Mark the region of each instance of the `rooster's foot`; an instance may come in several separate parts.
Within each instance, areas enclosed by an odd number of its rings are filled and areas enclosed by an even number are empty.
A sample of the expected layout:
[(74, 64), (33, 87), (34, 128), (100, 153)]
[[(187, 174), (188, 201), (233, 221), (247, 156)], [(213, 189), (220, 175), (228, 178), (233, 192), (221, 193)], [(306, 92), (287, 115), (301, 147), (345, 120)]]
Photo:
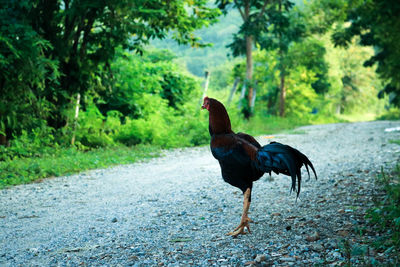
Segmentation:
[(248, 231), (248, 233), (252, 233), (251, 232), (250, 228), (249, 223), (253, 221), (250, 218), (246, 217), (247, 218), (242, 218), (242, 219), (238, 227), (237, 227), (232, 231), (226, 234), (232, 236), (232, 237), (236, 237), (241, 234), (247, 234), (247, 232), (245, 232), (246, 227)]

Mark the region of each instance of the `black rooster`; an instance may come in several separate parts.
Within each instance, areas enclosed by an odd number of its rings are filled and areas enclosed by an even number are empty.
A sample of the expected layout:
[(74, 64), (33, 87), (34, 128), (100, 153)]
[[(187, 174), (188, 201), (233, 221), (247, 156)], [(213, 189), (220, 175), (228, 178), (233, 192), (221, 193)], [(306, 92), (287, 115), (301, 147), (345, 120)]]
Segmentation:
[(231, 123), (227, 112), (222, 103), (212, 98), (205, 97), (202, 108), (209, 110), (209, 130), (211, 137), (211, 151), (214, 157), (219, 161), (224, 181), (232, 185), (241, 189), (244, 195), (243, 211), (240, 224), (233, 231), (228, 233), (228, 235), (236, 236), (240, 234), (245, 234), (245, 227), (250, 232), (249, 224), (251, 221), (248, 215), (251, 199), (252, 183), (257, 180), (265, 173), (271, 174), (272, 171), (277, 174), (281, 173), (286, 175), (291, 176), (292, 182), (291, 190), (296, 191), (296, 180), (297, 182), (297, 198), (300, 192), (301, 182), (301, 166), (305, 166), (310, 176), (308, 166), (310, 166), (316, 178), (317, 176), (313, 165), (307, 157), (299, 151), (289, 146), (275, 142), (262, 146), (250, 135), (243, 133), (234, 133), (231, 129)]

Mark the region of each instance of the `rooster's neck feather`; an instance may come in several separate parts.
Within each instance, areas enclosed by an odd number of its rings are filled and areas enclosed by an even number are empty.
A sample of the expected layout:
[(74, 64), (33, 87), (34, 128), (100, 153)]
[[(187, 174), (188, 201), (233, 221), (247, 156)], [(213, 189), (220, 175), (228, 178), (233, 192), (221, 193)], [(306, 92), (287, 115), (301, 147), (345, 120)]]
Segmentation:
[(233, 133), (231, 127), (229, 116), (223, 104), (216, 100), (210, 98), (209, 117), (209, 130), (211, 135), (218, 134), (224, 134)]

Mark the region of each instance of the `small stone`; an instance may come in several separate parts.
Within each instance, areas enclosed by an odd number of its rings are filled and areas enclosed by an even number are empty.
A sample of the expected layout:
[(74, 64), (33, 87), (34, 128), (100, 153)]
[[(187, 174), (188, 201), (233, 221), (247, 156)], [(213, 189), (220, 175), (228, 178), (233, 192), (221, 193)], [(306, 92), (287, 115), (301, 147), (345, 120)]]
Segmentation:
[(332, 255), (335, 259), (339, 259), (343, 256), (338, 252), (333, 252)]
[(306, 240), (310, 242), (312, 242), (316, 241), (320, 239), (319, 233), (317, 232), (313, 233), (315, 234), (306, 237)]
[(114, 217), (111, 221), (112, 223), (116, 223), (118, 221), (116, 217)]
[(274, 212), (276, 213), (273, 213), (270, 215), (275, 216), (280, 216), (282, 214), (278, 212)]
[(324, 242), (324, 247), (327, 248), (331, 249), (335, 249), (337, 248), (337, 244), (333, 241), (329, 241), (325, 243)]
[(287, 227), (286, 225), (286, 230), (289, 231), (292, 229), (290, 225), (288, 225)]
[(259, 263), (266, 260), (266, 256), (262, 254), (258, 254), (255, 259), (255, 262)]
[(339, 208), (338, 213), (345, 213), (345, 210), (344, 209), (340, 209)]
[(320, 252), (324, 250), (324, 247), (320, 244), (314, 244), (311, 246), (312, 250)]
[(291, 257), (281, 257), (280, 259), (281, 261), (290, 262), (294, 262), (295, 260), (295, 258)]
[(349, 235), (349, 232), (345, 230), (340, 230), (336, 233), (340, 236), (345, 237)]
[(244, 262), (244, 266), (252, 266), (250, 267), (255, 266), (256, 266), (256, 262), (254, 261), (249, 261), (245, 263)]

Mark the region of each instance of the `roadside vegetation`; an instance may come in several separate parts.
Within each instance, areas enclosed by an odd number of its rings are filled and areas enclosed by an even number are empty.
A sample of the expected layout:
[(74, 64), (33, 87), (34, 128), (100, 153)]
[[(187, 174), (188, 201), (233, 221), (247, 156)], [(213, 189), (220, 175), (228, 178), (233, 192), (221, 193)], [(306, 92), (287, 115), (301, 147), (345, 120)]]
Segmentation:
[[(376, 183), (383, 193), (375, 199), (375, 206), (367, 211), (366, 217), (369, 223), (379, 235), (371, 240), (371, 244), (377, 251), (393, 256), (393, 266), (396, 266), (400, 264), (400, 165), (397, 165), (395, 169), (390, 173), (386, 173), (382, 170), (381, 174), (377, 178)], [(395, 142), (400, 145), (400, 139)]]
[[(385, 260), (385, 266), (398, 266), (400, 263), (400, 179), (400, 165), (396, 165), (394, 169), (388, 172), (382, 168), (380, 173), (376, 176), (375, 185), (377, 189), (374, 196), (372, 207), (367, 210), (365, 214), (365, 224), (362, 226), (356, 226), (353, 230), (360, 238), (359, 242), (352, 242), (355, 240), (345, 239), (341, 240), (340, 250), (345, 258), (344, 265), (347, 266), (359, 265), (364, 266), (373, 266), (381, 264), (380, 261)], [(392, 143), (400, 144), (400, 140), (394, 140)]]
[[(232, 1), (217, 1), (218, 7), (206, 1), (154, 1), (149, 4), (139, 3), (133, 7), (131, 1), (102, 2), (90, 1), (63, 1), (34, 3), (30, 0), (4, 2), (0, 9), (0, 188), (50, 177), (74, 173), (84, 170), (134, 162), (142, 159), (159, 155), (163, 149), (204, 145), (209, 142), (208, 127), (208, 113), (200, 110), (205, 81), (201, 74), (207, 69), (211, 74), (207, 95), (219, 99), (228, 107), (234, 130), (257, 135), (276, 133), (304, 125), (356, 120), (399, 119), (398, 84), (397, 60), (390, 61), (386, 56), (392, 50), (399, 51), (395, 31), (392, 39), (381, 39), (379, 32), (395, 28), (380, 21), (365, 21), (361, 15), (358, 27), (377, 29), (378, 33), (367, 42), (364, 35), (350, 34), (349, 22), (358, 8), (368, 16), (380, 11), (373, 5), (369, 5), (370, 10), (365, 10), (361, 0), (350, 4), (345, 1), (310, 1), (304, 4), (299, 1), (281, 1), (283, 8), (274, 2), (256, 1), (266, 3), (264, 9), (260, 3), (253, 6), (259, 14), (254, 22), (251, 15), (242, 23), (240, 11), (247, 1), (234, 1), (239, 5), (231, 9)], [(251, 53), (252, 75), (248, 75), (249, 65), (243, 40), (254, 40)], [(379, 51), (371, 46), (382, 47), (380, 57), (373, 56)], [(400, 5), (395, 1), (390, 8)], [(231, 93), (236, 80), (236, 90)], [(294, 31), (302, 34), (293, 36)]]

